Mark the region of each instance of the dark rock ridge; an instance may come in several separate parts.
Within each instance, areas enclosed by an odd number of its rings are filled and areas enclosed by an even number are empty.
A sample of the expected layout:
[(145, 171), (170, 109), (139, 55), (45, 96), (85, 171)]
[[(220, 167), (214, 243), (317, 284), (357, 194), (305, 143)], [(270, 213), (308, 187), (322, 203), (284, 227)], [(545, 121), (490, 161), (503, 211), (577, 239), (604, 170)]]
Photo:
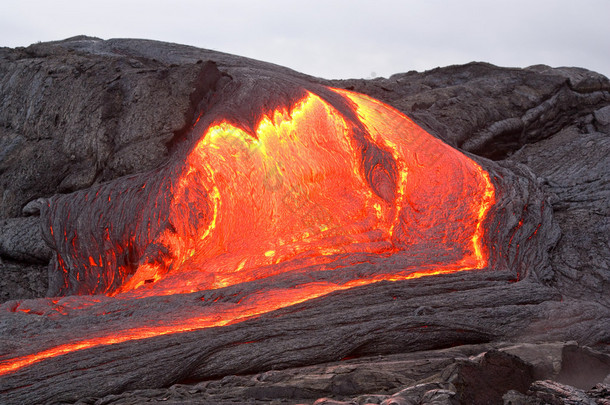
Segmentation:
[[(79, 37), (0, 52), (0, 299), (0, 361), (66, 342), (82, 331), (107, 333), (128, 320), (142, 326), (168, 321), (180, 311), (198, 311), (218, 298), (213, 291), (124, 302), (99, 297), (98, 303), (85, 297), (45, 298), (48, 262), (55, 256), (45, 241), (48, 201), (69, 200), (110, 183), (153, 173), (179, 153), (198, 114), (220, 99), (224, 116), (239, 118), (246, 129), (259, 117), (235, 113), (248, 107), (255, 112), (294, 102), (286, 83), (313, 90), (324, 84), (368, 94), (399, 109), (432, 134), (469, 154), (491, 173), (500, 195), (487, 220), (487, 241), (492, 253), (490, 266), (484, 270), (396, 282), (384, 282), (334, 293), (236, 324), (87, 349), (42, 361), (0, 377), (0, 403), (129, 403), (157, 399), (179, 404), (197, 400), (215, 403), (281, 401), (285, 403), (346, 401), (393, 404), (422, 403), (564, 403), (577, 397), (603, 404), (605, 385), (590, 391), (595, 384), (608, 383), (610, 328), (610, 83), (606, 77), (584, 69), (535, 66), (524, 69), (507, 69), (479, 63), (395, 75), (387, 79), (332, 81), (309, 77), (276, 65), (186, 46), (141, 40), (107, 40)], [(270, 280), (229, 287), (221, 291), (227, 303), (236, 302), (254, 292), (264, 293), (269, 285), (291, 287), (294, 276), (279, 276)], [(393, 265), (382, 257), (369, 257), (366, 261), (332, 273), (313, 267), (308, 277), (319, 280), (345, 277), (350, 271), (365, 274)], [(262, 86), (268, 91), (254, 100), (246, 96)], [(57, 274), (51, 272), (50, 291), (57, 292)], [(570, 344), (548, 343), (571, 340)]]
[[(83, 398), (79, 404), (128, 404), (161, 401), (173, 404), (201, 403), (230, 404), (240, 403), (259, 404), (269, 403), (288, 404), (311, 403), (333, 405), (370, 404), (394, 405), (409, 404), (520, 404), (541, 405), (547, 403), (558, 404), (602, 403), (608, 397), (609, 381), (601, 382), (610, 368), (610, 357), (579, 346), (575, 342), (534, 344), (465, 345), (454, 348), (356, 359), (318, 365), (281, 370), (272, 370), (253, 375), (233, 376), (191, 384), (178, 384), (164, 389), (143, 389), (100, 398)], [(579, 376), (587, 374), (588, 381), (599, 381), (596, 386), (577, 388)], [(591, 366), (586, 373), (578, 369), (575, 357)]]

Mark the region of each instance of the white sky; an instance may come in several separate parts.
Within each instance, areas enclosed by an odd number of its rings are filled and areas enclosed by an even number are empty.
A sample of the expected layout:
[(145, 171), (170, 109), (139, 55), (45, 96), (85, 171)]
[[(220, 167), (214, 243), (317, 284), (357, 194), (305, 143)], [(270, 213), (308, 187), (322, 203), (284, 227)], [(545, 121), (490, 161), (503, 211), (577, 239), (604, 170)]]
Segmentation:
[(581, 66), (610, 76), (610, 0), (470, 0), (452, 1), (430, 0), (377, 0), (373, 1), (343, 0), (235, 0), (213, 1), (180, 0), (168, 1), (146, 0), (0, 0), (0, 46), (25, 46), (38, 41), (58, 40), (81, 34), (105, 38), (145, 38), (185, 44), (246, 56), (283, 65), (305, 73), (326, 78), (367, 78), (414, 70), (422, 71), (436, 67), (478, 61), (490, 62), (498, 65), (523, 67), (541, 63), (553, 66)]

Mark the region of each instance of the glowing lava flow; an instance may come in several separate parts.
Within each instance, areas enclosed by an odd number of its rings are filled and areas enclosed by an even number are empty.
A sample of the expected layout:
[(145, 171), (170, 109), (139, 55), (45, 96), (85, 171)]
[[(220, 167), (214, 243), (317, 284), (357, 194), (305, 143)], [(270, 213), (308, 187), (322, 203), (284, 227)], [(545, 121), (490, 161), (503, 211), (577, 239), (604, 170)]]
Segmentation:
[(142, 327), (118, 330), (111, 335), (103, 336), (80, 340), (50, 348), (37, 353), (0, 362), (0, 376), (11, 373), (41, 361), (85, 349), (166, 335), (234, 324), (273, 311), (320, 297), (333, 292), (383, 281), (395, 281), (411, 279), (433, 275), (451, 273), (462, 269), (456, 268), (423, 271), (401, 272), (390, 274), (381, 274), (367, 278), (351, 280), (342, 284), (326, 282), (317, 282), (298, 285), (293, 288), (272, 290), (261, 293), (253, 294), (237, 304), (221, 309), (216, 309), (210, 314), (198, 317), (184, 316), (173, 324), (153, 327)]
[(486, 172), (475, 162), (428, 134), (399, 112), (369, 97), (344, 90), (331, 89), (342, 97), (351, 110), (351, 119), (319, 96), (309, 93), (289, 111), (278, 109), (264, 116), (252, 134), (225, 121), (215, 122), (206, 129), (187, 157), (171, 187), (172, 196), (167, 217), (170, 224), (149, 241), (150, 246), (161, 247), (148, 256), (142, 256), (134, 274), (113, 293), (117, 298), (130, 299), (216, 289), (257, 280), (287, 272), (300, 272), (307, 267), (339, 262), (349, 254), (362, 253), (401, 256), (414, 250), (430, 252), (430, 259), (418, 267), (379, 269), (379, 273), (337, 281), (302, 282), (287, 289), (265, 289), (264, 293), (254, 292), (237, 303), (202, 308), (199, 313), (183, 314), (168, 325), (147, 327), (137, 326), (113, 331), (111, 335), (93, 337), (60, 345), (41, 352), (0, 362), (0, 376), (42, 360), (87, 348), (231, 324), (333, 292), (385, 280), (394, 281), (487, 267), (488, 255), (484, 242), (484, 218), (495, 201), (494, 188)]
[[(361, 123), (350, 122), (328, 103), (311, 92), (290, 111), (276, 110), (263, 118), (252, 135), (224, 121), (209, 127), (188, 157), (178, 181), (174, 183), (169, 218), (174, 227), (165, 230), (153, 241), (169, 252), (160, 259), (144, 260), (135, 273), (117, 292), (131, 292), (136, 296), (164, 295), (214, 289), (263, 278), (312, 264), (327, 263), (334, 255), (358, 252), (377, 253), (403, 251), (422, 242), (440, 249), (451, 248), (458, 253), (454, 262), (461, 268), (483, 268), (486, 264), (486, 255), (481, 240), (481, 222), (493, 200), (493, 188), (486, 174), (477, 164), (425, 132), (400, 113), (369, 97), (341, 90), (335, 90), (352, 102)], [(442, 267), (456, 267), (444, 262)]]

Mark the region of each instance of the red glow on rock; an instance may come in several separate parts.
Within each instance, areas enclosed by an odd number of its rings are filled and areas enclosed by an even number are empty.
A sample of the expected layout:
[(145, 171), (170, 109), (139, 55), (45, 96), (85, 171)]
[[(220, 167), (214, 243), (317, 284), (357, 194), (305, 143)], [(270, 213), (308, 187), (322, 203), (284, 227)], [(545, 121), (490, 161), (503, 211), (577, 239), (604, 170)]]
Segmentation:
[[(126, 326), (109, 336), (92, 336), (0, 363), (0, 376), (39, 361), (83, 349), (164, 335), (232, 324), (334, 292), (381, 281), (395, 281), (483, 268), (488, 265), (488, 253), (484, 241), (484, 218), (495, 201), (494, 188), (487, 173), (475, 162), (427, 133), (398, 111), (370, 97), (343, 90), (333, 89), (352, 110), (348, 117), (319, 96), (309, 93), (289, 110), (279, 108), (266, 114), (251, 133), (227, 121), (218, 121), (208, 127), (188, 155), (178, 177), (171, 181), (171, 200), (165, 217), (171, 225), (152, 237), (148, 244), (159, 248), (141, 259), (135, 273), (110, 294), (121, 300), (217, 289), (291, 272), (303, 272), (309, 266), (342, 266), (340, 259), (356, 254), (409, 255), (410, 251), (430, 252), (429, 261), (416, 268), (387, 267), (371, 274), (338, 281), (306, 282), (290, 287), (246, 295), (240, 302), (206, 306), (198, 313), (184, 314), (161, 326)], [(84, 265), (101, 268), (106, 263), (116, 263), (117, 252), (108, 249), (107, 257), (87, 256)], [(111, 241), (106, 227), (104, 240)], [(121, 198), (112, 196), (112, 204)]]

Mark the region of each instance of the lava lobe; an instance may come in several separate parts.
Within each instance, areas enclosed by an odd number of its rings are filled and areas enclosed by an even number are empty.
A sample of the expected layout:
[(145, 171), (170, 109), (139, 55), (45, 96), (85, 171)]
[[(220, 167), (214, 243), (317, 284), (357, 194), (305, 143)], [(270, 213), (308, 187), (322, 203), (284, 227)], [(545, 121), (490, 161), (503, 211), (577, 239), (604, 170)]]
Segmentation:
[[(82, 295), (51, 300), (67, 320), (85, 317), (98, 326), (80, 336), (54, 334), (53, 339), (39, 346), (39, 350), (0, 362), (0, 376), (57, 356), (101, 346), (233, 324), (334, 292), (381, 281), (393, 281), (487, 267), (488, 263), (484, 222), (495, 199), (495, 190), (487, 173), (475, 162), (424, 131), (400, 112), (367, 96), (339, 89), (319, 88), (317, 92), (303, 90), (294, 102), (255, 113), (253, 121), (226, 118), (225, 109), (212, 106), (194, 125), (187, 140), (166, 165), (154, 171), (122, 178), (70, 194), (51, 197), (41, 214), (47, 225), (43, 237), (55, 251), (49, 295)], [(166, 306), (175, 301), (148, 303), (170, 294), (188, 308), (169, 318)], [(116, 313), (139, 312), (128, 324)]]
[(385, 276), (369, 277), (369, 282), (486, 267), (487, 263), (483, 223), (486, 213), (495, 200), (494, 188), (486, 172), (475, 162), (424, 131), (400, 112), (370, 97), (344, 90), (325, 88), (318, 94), (305, 90), (295, 103), (260, 112), (256, 125), (247, 126), (210, 112), (192, 128), (188, 146), (169, 164), (151, 173), (133, 176), (70, 195), (52, 198), (46, 212), (47, 223), (46, 240), (56, 250), (56, 280), (51, 287), (53, 295), (74, 294), (101, 294), (140, 297), (216, 289), (318, 265), (331, 265), (352, 254), (399, 256), (435, 252), (423, 270), (395, 268)]

